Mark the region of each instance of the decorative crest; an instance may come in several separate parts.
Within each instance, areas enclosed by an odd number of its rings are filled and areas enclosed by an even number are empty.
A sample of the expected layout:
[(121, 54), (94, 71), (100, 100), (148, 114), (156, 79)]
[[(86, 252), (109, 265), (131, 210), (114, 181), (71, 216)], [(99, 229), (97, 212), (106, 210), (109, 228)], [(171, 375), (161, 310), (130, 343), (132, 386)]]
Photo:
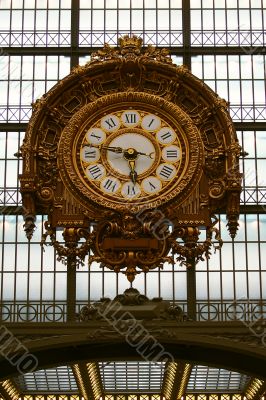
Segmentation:
[(157, 48), (149, 44), (146, 48), (141, 46), (143, 46), (143, 39), (134, 35), (132, 36), (126, 35), (118, 39), (118, 49), (115, 48), (106, 43), (104, 44), (103, 48), (91, 54), (91, 61), (86, 65), (89, 65), (96, 61), (100, 61), (115, 60), (123, 58), (132, 60), (139, 60), (139, 56), (143, 59), (152, 60), (169, 64), (173, 63), (172, 62), (169, 51), (165, 48)]
[(142, 38), (138, 37), (135, 35), (134, 34), (131, 38), (129, 35), (126, 35), (118, 39), (118, 43), (122, 53), (122, 51), (132, 51), (140, 53), (143, 41)]

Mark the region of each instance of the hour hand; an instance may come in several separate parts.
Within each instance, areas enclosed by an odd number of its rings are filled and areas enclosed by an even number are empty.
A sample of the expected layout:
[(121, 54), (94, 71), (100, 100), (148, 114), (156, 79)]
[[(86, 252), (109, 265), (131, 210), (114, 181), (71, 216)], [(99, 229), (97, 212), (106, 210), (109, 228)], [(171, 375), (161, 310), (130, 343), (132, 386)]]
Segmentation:
[(130, 173), (130, 177), (134, 185), (135, 185), (135, 184), (137, 180), (137, 172), (135, 170), (135, 160), (129, 160), (128, 163), (129, 163)]
[(109, 146), (105, 145), (100, 145), (99, 148), (101, 150), (103, 149), (117, 153), (123, 153), (124, 150), (120, 147)]

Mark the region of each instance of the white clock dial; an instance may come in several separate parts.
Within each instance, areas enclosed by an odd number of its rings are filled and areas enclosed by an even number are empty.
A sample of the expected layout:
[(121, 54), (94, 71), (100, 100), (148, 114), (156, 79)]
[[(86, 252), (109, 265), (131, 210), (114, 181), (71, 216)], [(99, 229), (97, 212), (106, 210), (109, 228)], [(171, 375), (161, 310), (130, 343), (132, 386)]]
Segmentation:
[(121, 193), (123, 197), (129, 200), (133, 199), (137, 197), (141, 194), (141, 189), (139, 184), (138, 183), (132, 184), (134, 183), (129, 181), (124, 184), (123, 185), (121, 189)]
[(108, 132), (113, 132), (117, 130), (120, 126), (120, 120), (117, 116), (113, 114), (108, 114), (110, 115), (107, 115), (101, 119), (101, 128)]
[[(151, 154), (155, 155), (155, 150), (154, 146), (150, 140), (143, 135), (136, 133), (126, 133), (119, 136), (112, 140), (108, 146), (116, 147), (120, 147), (125, 150), (132, 148), (139, 152), (147, 154)], [(107, 150), (107, 160), (111, 167), (123, 175), (129, 176), (130, 170), (128, 162), (124, 157), (122, 153), (118, 153), (112, 152)], [(135, 162), (135, 170), (137, 173), (139, 175), (147, 171), (151, 167), (154, 162), (154, 159), (144, 155), (139, 154)]]
[(158, 178), (164, 181), (168, 181), (173, 179), (175, 176), (177, 172), (177, 171), (174, 165), (166, 163), (163, 163), (157, 168), (156, 173)]
[(121, 119), (125, 127), (135, 127), (140, 122), (140, 118), (141, 118), (138, 112), (134, 110), (127, 110), (122, 114)]
[(169, 127), (164, 127), (158, 131), (156, 135), (157, 139), (161, 144), (165, 145), (173, 143), (176, 138), (176, 135), (173, 129)]
[(142, 125), (141, 123), (142, 128), (150, 132), (153, 131), (155, 131), (159, 129), (161, 125), (161, 119), (157, 116), (153, 114), (149, 114), (145, 116), (144, 116), (142, 120)]
[(92, 164), (87, 167), (86, 170), (86, 176), (91, 180), (101, 180), (106, 174), (106, 172), (104, 167), (102, 164), (96, 163), (97, 164)]
[(170, 162), (176, 162), (180, 159), (181, 155), (181, 151), (179, 147), (174, 145), (170, 145), (163, 148), (162, 153), (162, 157), (165, 161)]
[(153, 176), (150, 176), (142, 180), (142, 188), (146, 194), (153, 194), (158, 192), (160, 191), (162, 187), (162, 183), (161, 182), (158, 178)]
[(112, 176), (106, 176), (101, 182), (101, 188), (104, 192), (113, 194), (117, 192), (120, 188), (121, 186), (121, 182), (116, 178)]
[(110, 203), (112, 208), (119, 209), (119, 201), (122, 208), (133, 205), (138, 207), (142, 204), (155, 204), (160, 197), (164, 200), (165, 193), (172, 193), (172, 187), (175, 191), (183, 172), (181, 160), (186, 157), (186, 151), (182, 134), (177, 127), (166, 120), (159, 110), (155, 113), (146, 111), (147, 105), (143, 109), (128, 105), (123, 108), (109, 108), (108, 114), (103, 114), (90, 126), (84, 132), (79, 143), (79, 156), (76, 164), (81, 168), (84, 183), (88, 192), (93, 192), (97, 203), (103, 204), (105, 197)]
[(81, 157), (82, 161), (89, 163), (98, 161), (100, 157), (100, 152), (98, 148), (88, 146), (84, 146), (81, 151)]
[(93, 129), (89, 129), (86, 134), (86, 138), (88, 142), (89, 143), (93, 145), (99, 145), (103, 143), (106, 139), (106, 135), (104, 131), (98, 128), (91, 128)]

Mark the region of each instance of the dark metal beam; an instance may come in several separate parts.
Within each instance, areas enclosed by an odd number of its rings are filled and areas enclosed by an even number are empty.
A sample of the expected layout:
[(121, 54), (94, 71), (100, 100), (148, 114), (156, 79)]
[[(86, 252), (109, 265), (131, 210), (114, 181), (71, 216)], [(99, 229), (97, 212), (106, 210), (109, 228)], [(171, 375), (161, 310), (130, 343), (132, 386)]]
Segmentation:
[(190, 264), (190, 266), (187, 270), (187, 314), (188, 318), (192, 320), (196, 320), (197, 315), (196, 304), (196, 276), (195, 259), (191, 258), (186, 261)]
[(5, 206), (0, 206), (0, 215), (22, 215), (23, 213), (23, 206), (15, 205), (7, 205)]
[(15, 123), (11, 122), (9, 123), (0, 123), (0, 132), (5, 132), (9, 131), (10, 132), (25, 131), (27, 127), (28, 124), (26, 123), (19, 123), (21, 122)]
[[(236, 130), (239, 131), (265, 131), (266, 129), (266, 122), (235, 122), (234, 125)], [(26, 123), (15, 122), (12, 122), (8, 123), (0, 123), (0, 132), (9, 132), (26, 131), (28, 124)]]
[[(67, 263), (67, 322), (76, 322), (76, 258), (68, 256)], [(79, 0), (71, 0), (71, 54), (70, 65), (71, 69), (79, 65), (79, 54), (77, 51), (79, 43)], [(90, 400), (90, 396), (86, 398), (84, 394), (83, 394), (86, 400)], [(85, 394), (88, 394), (86, 389)]]
[[(23, 56), (32, 55), (56, 55), (60, 56), (64, 55), (70, 57), (72, 53), (71, 48), (70, 46), (66, 47), (61, 46), (59, 47), (38, 47), (32, 46), (30, 47), (7, 47), (3, 48), (3, 54), (10, 55), (19, 55)], [(80, 52), (85, 51), (85, 48), (80, 48), (80, 49), (75, 52)]]
[[(183, 58), (183, 64), (185, 64), (191, 71), (191, 46), (190, 19), (190, 0), (182, 0), (182, 17), (183, 37), (183, 52), (182, 50)], [(172, 53), (173, 49), (172, 48), (171, 53)]]
[(71, 0), (71, 61), (70, 63), (71, 69), (79, 65), (79, 56), (80, 52), (78, 51), (79, 47), (79, 6), (80, 8), (79, 0)]
[(266, 54), (266, 48), (261, 46), (260, 47), (244, 46), (219, 46), (215, 47), (209, 46), (200, 47), (200, 46), (197, 47), (192, 45), (191, 49), (190, 50), (192, 55), (201, 55), (199, 54), (206, 55), (246, 55), (251, 55), (260, 54), (258, 55)]
[[(265, 131), (266, 129), (266, 122), (235, 122), (234, 125), (236, 129), (237, 130), (242, 131), (240, 130), (247, 131)], [(8, 123), (0, 123), (0, 132), (2, 131), (6, 132), (7, 131), (25, 131), (27, 128), (28, 123), (18, 122), (12, 122)]]
[[(174, 358), (183, 360), (187, 362), (213, 366), (213, 367), (234, 370), (247, 375), (256, 376), (260, 379), (265, 379), (265, 366), (266, 348), (261, 345), (261, 339), (254, 336), (250, 331), (248, 324), (240, 320), (232, 321), (188, 321), (178, 322), (172, 319), (159, 321), (155, 320), (145, 320), (145, 328), (164, 348), (164, 354), (167, 358), (166, 352), (170, 353)], [(87, 363), (102, 359), (108, 361), (123, 359), (134, 360), (141, 360), (141, 354), (117, 331), (117, 327), (111, 326), (105, 319), (81, 323), (72, 323), (52, 322), (38, 323), (34, 322), (12, 323), (5, 322), (5, 327), (26, 346), (29, 352), (37, 357), (39, 369), (72, 363), (82, 360)], [(11, 374), (17, 374), (17, 365), (11, 364), (5, 357), (0, 357), (0, 380)], [(144, 343), (142, 333), (136, 344)], [(45, 332), (45, 336), (40, 338), (40, 333)], [(150, 361), (155, 358), (149, 356)], [(232, 309), (232, 315), (236, 312)]]
[(266, 122), (235, 122), (234, 125), (236, 130), (243, 131), (265, 131), (266, 129)]
[[(240, 47), (242, 46), (230, 47), (225, 46), (213, 47), (210, 46), (208, 47), (195, 46), (187, 47), (184, 42), (184, 46), (176, 47), (169, 47), (169, 50), (172, 55), (183, 55), (185, 60), (187, 56), (208, 55), (252, 55), (259, 54), (261, 55), (266, 54), (266, 47)], [(59, 47), (33, 47), (7, 47), (2, 49), (4, 53), (10, 55), (54, 55), (70, 57), (77, 56), (75, 57), (87, 55), (100, 49), (102, 49), (102, 46), (83, 47), (79, 47), (73, 39), (73, 45), (66, 47), (61, 46)], [(186, 0), (182, 0), (185, 2), (186, 4)]]
[(69, 256), (67, 262), (67, 321), (70, 322), (75, 322), (76, 320), (76, 260), (72, 260), (74, 258)]
[(255, 214), (257, 213), (262, 214), (266, 214), (266, 204), (264, 205), (241, 205), (240, 208), (240, 213), (247, 214)]

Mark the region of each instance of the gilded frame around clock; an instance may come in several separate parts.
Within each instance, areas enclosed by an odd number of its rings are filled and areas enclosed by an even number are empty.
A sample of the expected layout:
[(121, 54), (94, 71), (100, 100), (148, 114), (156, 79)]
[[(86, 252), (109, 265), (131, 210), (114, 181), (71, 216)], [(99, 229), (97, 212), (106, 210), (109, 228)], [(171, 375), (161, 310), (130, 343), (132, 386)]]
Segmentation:
[[(121, 211), (129, 209), (136, 211), (144, 207), (149, 208), (153, 208), (164, 205), (174, 199), (181, 204), (188, 196), (200, 179), (204, 160), (204, 154), (201, 137), (198, 130), (184, 111), (179, 107), (157, 96), (151, 94), (140, 92), (122, 92), (104, 96), (100, 99), (83, 107), (80, 111), (73, 116), (64, 130), (59, 144), (58, 163), (60, 174), (64, 183), (71, 191), (74, 196), (82, 203), (85, 208), (88, 200), (102, 206)], [(131, 107), (158, 114), (164, 121), (168, 121), (171, 127), (175, 127), (179, 140), (181, 141), (182, 159), (180, 169), (181, 173), (177, 177), (171, 188), (165, 191), (161, 190), (159, 195), (145, 199), (137, 199), (131, 202), (115, 200), (106, 194), (101, 193), (85, 182), (82, 176), (82, 171), (78, 161), (79, 147), (85, 130), (96, 121), (103, 116), (115, 110), (123, 108)]]

